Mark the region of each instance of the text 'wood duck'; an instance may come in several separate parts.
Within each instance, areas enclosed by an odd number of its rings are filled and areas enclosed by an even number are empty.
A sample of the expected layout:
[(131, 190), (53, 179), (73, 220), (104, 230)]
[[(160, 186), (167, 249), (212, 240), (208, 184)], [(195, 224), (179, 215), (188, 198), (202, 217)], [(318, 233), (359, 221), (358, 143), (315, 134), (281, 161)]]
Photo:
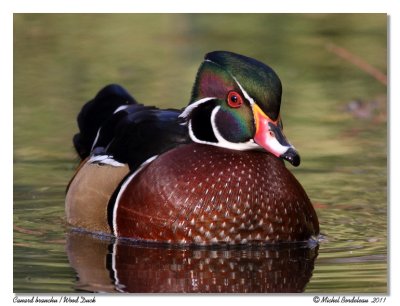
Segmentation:
[(319, 223), (314, 209), (302, 186), (285, 166), (283, 159), (295, 166), (300, 164), (300, 156), (283, 134), (280, 114), (281, 84), (279, 77), (270, 67), (254, 59), (226, 51), (215, 51), (207, 54), (198, 71), (189, 105), (181, 110), (168, 109), (164, 110), (139, 104), (119, 85), (110, 85), (102, 89), (95, 98), (84, 105), (78, 117), (79, 133), (74, 136), (74, 145), (81, 159), (81, 163), (67, 188), (66, 203), (66, 220), (74, 227), (141, 241), (207, 245), (212, 244), (251, 244), (305, 241), (319, 233)]

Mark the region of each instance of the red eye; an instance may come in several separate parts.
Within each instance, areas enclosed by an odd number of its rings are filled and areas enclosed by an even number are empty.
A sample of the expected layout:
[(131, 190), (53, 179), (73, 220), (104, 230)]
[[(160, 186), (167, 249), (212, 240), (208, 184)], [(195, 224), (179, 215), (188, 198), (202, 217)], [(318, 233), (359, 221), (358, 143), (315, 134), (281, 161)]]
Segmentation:
[(228, 105), (233, 108), (238, 108), (243, 104), (243, 100), (239, 93), (238, 93), (234, 91), (230, 91), (228, 94), (227, 101)]

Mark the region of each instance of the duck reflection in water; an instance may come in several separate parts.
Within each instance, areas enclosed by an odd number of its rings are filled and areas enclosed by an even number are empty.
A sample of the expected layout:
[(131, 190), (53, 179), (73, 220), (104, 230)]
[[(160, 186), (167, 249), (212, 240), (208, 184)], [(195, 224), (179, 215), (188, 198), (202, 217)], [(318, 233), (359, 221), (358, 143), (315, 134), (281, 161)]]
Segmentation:
[(299, 293), (304, 291), (312, 276), (315, 260), (318, 255), (318, 244), (309, 243), (305, 244), (283, 244), (264, 247), (259, 246), (255, 247), (244, 246), (232, 247), (177, 247), (154, 245), (134, 244), (130, 242), (95, 236), (91, 234), (75, 231), (71, 231), (67, 237), (67, 252), (70, 263), (78, 275), (76, 289), (91, 292), (167, 293)]

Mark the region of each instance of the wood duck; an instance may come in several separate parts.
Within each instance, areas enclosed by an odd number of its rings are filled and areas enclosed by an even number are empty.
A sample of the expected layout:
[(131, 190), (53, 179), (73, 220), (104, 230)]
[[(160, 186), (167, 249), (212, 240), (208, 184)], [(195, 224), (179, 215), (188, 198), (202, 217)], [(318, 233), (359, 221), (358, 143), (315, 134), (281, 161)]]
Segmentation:
[(121, 87), (117, 85), (106, 86), (90, 101), (82, 109), (78, 117), (79, 133), (74, 136), (74, 146), (82, 161), (67, 189), (66, 202), (66, 219), (72, 226), (95, 232), (99, 232), (140, 241), (201, 245), (220, 244), (257, 244), (305, 241), (319, 234), (319, 223), (315, 210), (302, 186), (285, 166), (283, 159), (295, 166), (300, 165), (300, 156), (284, 135), (280, 109), (282, 88), (280, 79), (270, 67), (252, 58), (226, 51), (216, 51), (207, 54), (198, 71), (188, 106), (180, 110), (151, 107), (140, 104)]

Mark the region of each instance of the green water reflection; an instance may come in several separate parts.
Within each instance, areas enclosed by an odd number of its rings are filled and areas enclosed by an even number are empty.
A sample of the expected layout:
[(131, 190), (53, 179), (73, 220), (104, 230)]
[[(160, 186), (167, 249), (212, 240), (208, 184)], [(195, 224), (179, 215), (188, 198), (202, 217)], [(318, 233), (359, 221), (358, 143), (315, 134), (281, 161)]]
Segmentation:
[(343, 48), (386, 74), (387, 50), (386, 32), (387, 16), (382, 14), (168, 14), (14, 14), (14, 292), (74, 292), (76, 273), (69, 263), (65, 250), (64, 191), (76, 164), (71, 138), (77, 130), (75, 119), (82, 104), (108, 83), (119, 83), (128, 89), (140, 102), (164, 107), (181, 107), (187, 104), (196, 71), (205, 53), (220, 49), (242, 53), (270, 64), (280, 76), (284, 87), (282, 110), (285, 133), (302, 155), (302, 165), (295, 169), (289, 166), (304, 187), (316, 207), (324, 236), (312, 277), (305, 292), (387, 292), (387, 153), (386, 86), (347, 59), (341, 57), (329, 48), (332, 44)]

